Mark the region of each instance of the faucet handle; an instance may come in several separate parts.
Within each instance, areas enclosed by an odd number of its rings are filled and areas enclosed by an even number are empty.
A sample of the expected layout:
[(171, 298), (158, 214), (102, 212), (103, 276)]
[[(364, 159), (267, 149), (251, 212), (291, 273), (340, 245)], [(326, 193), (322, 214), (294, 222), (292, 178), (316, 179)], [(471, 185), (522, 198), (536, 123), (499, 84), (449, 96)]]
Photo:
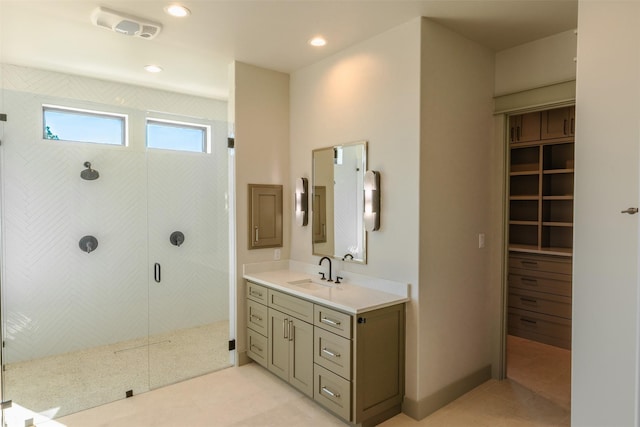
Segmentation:
[(340, 276), (336, 276), (336, 279), (335, 284), (339, 284), (341, 283), (340, 280), (344, 278)]
[(321, 276), (321, 280), (326, 280), (325, 275), (325, 273), (323, 272), (319, 272), (319, 273)]

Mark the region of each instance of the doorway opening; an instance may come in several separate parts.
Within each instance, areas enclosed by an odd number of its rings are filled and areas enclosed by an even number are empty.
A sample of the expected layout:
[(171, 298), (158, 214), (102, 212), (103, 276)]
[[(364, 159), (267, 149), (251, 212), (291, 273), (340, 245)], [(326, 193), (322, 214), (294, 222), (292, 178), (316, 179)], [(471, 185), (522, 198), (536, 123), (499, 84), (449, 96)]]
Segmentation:
[(506, 145), (507, 155), (505, 207), (508, 226), (507, 231), (506, 330), (506, 377), (511, 380), (566, 409), (570, 409), (571, 395), (571, 322), (572, 286), (574, 155), (575, 106), (569, 103), (552, 107), (515, 111), (507, 113)]

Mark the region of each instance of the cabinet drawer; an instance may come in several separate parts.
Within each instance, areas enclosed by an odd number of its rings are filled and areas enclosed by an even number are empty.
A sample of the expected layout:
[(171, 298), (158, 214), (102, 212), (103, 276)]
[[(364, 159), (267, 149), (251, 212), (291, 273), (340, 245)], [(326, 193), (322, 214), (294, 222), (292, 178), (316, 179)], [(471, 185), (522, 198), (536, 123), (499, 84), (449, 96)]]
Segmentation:
[(268, 316), (267, 307), (263, 305), (251, 300), (247, 300), (247, 326), (257, 332), (265, 336), (268, 336)]
[(315, 305), (314, 310), (314, 325), (337, 334), (343, 337), (350, 339), (352, 334), (351, 327), (352, 316), (326, 307), (319, 305)]
[(247, 329), (247, 342), (248, 340), (247, 354), (250, 358), (264, 367), (267, 368), (268, 343), (266, 337), (250, 329)]
[(517, 288), (571, 297), (572, 293), (572, 283), (569, 276), (560, 275), (551, 273), (530, 271), (518, 269), (511, 269), (508, 278), (509, 288)]
[(571, 344), (571, 320), (528, 311), (514, 308), (510, 308), (508, 316), (509, 334), (515, 335), (534, 340), (566, 348), (570, 348)]
[(247, 281), (246, 284), (246, 294), (247, 298), (261, 303), (266, 305), (268, 300), (267, 297), (268, 293), (266, 287)]
[(345, 420), (350, 421), (351, 407), (351, 383), (343, 378), (333, 373), (318, 365), (314, 365), (314, 373), (315, 377), (314, 386), (314, 400), (330, 411), (334, 413)]
[(571, 318), (571, 297), (560, 296), (538, 292), (514, 288), (510, 288), (509, 293), (509, 307), (533, 311), (544, 314), (562, 317), (567, 319)]
[(314, 349), (314, 362), (335, 373), (348, 380), (351, 380), (351, 341), (347, 339), (315, 326)]
[(301, 299), (281, 292), (269, 289), (268, 294), (268, 306), (295, 317), (308, 323), (312, 323), (314, 310), (313, 303)]
[(511, 255), (509, 258), (509, 268), (515, 268), (533, 271), (541, 271), (558, 273), (572, 275), (572, 266), (571, 261), (567, 259), (538, 256), (533, 256)]

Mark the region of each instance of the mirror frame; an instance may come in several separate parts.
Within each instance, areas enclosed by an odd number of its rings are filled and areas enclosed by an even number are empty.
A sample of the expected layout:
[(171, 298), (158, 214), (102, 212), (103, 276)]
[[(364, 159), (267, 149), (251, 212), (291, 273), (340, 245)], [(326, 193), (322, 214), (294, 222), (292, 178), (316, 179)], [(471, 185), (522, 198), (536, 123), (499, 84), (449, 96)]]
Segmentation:
[[(361, 175), (364, 181), (364, 175), (367, 170), (368, 156), (368, 140), (361, 140), (342, 144), (319, 148), (312, 150), (311, 180), (310, 191), (312, 200), (310, 204), (312, 213), (311, 218), (312, 231), (311, 235), (312, 245), (312, 254), (316, 256), (327, 256), (333, 259), (337, 259), (358, 264), (367, 264), (368, 247), (367, 234), (364, 223), (364, 211), (361, 212), (362, 222), (362, 259), (344, 259), (334, 253), (330, 254), (321, 253), (316, 250), (316, 244), (313, 231), (315, 226), (315, 222), (316, 216), (314, 212), (315, 207), (316, 183), (316, 170), (315, 165), (316, 153), (328, 150), (334, 150), (337, 148), (355, 146), (362, 146), (363, 154)], [(361, 198), (364, 204), (364, 190), (359, 194), (354, 196)], [(333, 218), (335, 207), (331, 214)], [(329, 215), (327, 211), (326, 215)], [(334, 250), (335, 253), (335, 245)]]

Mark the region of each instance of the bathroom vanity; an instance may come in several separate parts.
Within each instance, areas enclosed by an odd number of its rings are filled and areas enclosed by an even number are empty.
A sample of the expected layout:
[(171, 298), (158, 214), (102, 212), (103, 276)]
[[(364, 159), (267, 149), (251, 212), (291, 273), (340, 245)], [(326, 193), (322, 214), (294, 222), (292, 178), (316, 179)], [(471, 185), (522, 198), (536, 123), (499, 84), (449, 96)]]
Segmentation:
[(405, 305), (408, 300), (406, 295), (393, 294), (360, 286), (347, 282), (339, 284), (324, 282), (312, 275), (287, 269), (252, 272), (245, 266), (247, 341), (247, 355), (252, 359), (342, 419), (352, 424), (365, 426), (378, 424), (400, 412), (404, 394)]

